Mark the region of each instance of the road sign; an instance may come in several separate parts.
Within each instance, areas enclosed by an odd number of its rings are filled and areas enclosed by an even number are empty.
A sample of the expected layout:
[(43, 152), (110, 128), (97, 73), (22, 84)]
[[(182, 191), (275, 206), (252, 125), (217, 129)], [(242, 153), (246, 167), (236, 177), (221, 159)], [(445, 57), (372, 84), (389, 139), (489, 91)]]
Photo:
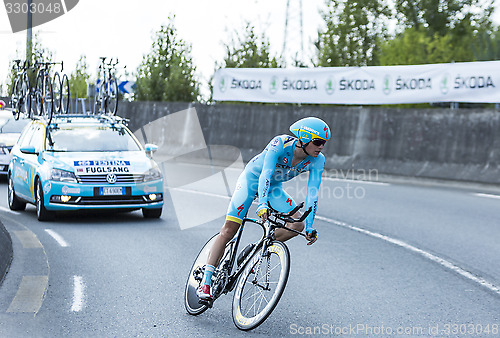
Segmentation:
[(118, 85), (118, 90), (123, 93), (133, 93), (136, 87), (136, 82), (134, 81), (121, 81)]
[[(136, 82), (134, 81), (120, 81), (122, 82), (118, 82), (118, 88), (119, 92), (124, 93), (133, 93), (135, 90), (136, 86)], [(96, 83), (95, 90), (97, 94), (99, 91), (99, 85), (101, 81), (101, 79), (98, 79)]]

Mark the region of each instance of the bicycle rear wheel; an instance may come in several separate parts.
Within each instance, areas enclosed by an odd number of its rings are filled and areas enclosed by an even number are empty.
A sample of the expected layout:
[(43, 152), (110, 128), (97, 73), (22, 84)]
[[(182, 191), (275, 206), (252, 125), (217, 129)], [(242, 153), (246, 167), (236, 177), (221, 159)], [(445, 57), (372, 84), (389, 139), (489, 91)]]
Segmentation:
[(12, 87), (10, 99), (10, 103), (12, 110), (13, 115), (15, 120), (18, 120), (20, 115), (20, 99), (21, 101), (20, 95), (22, 95), (21, 88), (20, 78), (17, 78), (14, 82), (14, 83)]
[(206, 243), (200, 251), (191, 268), (189, 274), (186, 284), (185, 291), (185, 307), (188, 313), (192, 315), (198, 315), (202, 313), (208, 309), (208, 305), (200, 304), (198, 296), (196, 295), (196, 291), (200, 284), (204, 269), (203, 268), (207, 261), (209, 252), (218, 234), (216, 234)]
[(250, 262), (246, 267), (239, 279), (234, 293), (232, 309), (233, 321), (237, 328), (245, 331), (254, 329), (265, 321), (274, 309), (279, 301), (284, 291), (288, 278), (290, 266), (290, 257), (288, 249), (282, 242), (274, 241), (267, 249), (259, 268), (259, 261), (263, 252), (260, 250), (255, 253)]
[(70, 90), (68, 76), (64, 74), (61, 81), (61, 113), (65, 114), (69, 112), (70, 98)]
[(57, 71), (54, 75), (52, 82), (53, 84), (54, 104), (54, 111), (57, 113), (61, 113), (62, 90), (62, 86), (61, 77)]
[[(191, 269), (186, 284), (184, 301), (185, 299), (185, 307), (188, 313), (192, 315), (199, 315), (208, 309), (208, 305), (199, 303), (199, 299), (196, 293), (196, 291), (202, 280), (204, 272), (204, 267), (207, 261), (209, 252), (218, 235), (217, 233), (209, 240), (207, 242), (200, 251)], [(225, 252), (222, 257), (221, 262), (214, 273), (212, 280), (212, 293), (214, 296), (214, 300), (222, 294), (227, 280), (224, 269), (220, 269), (230, 257), (231, 251), (235, 241), (231, 240), (226, 246)]]

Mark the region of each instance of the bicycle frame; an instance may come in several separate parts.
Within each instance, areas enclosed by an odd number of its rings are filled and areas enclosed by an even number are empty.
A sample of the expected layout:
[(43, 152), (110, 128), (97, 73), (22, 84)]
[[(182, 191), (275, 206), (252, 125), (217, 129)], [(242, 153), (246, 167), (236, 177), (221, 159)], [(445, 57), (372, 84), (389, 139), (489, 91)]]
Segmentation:
[[(268, 247), (275, 238), (275, 229), (284, 229), (295, 233), (299, 235), (306, 236), (302, 233), (285, 226), (290, 221), (302, 221), (309, 214), (311, 209), (309, 209), (302, 217), (300, 220), (294, 220), (290, 217), (286, 219), (278, 216), (280, 213), (271, 214), (267, 221), (268, 222), (245, 217), (239, 229), (237, 235), (227, 244), (229, 245), (233, 244), (230, 252), (228, 264), (227, 268), (223, 266), (219, 273), (227, 272), (227, 280), (222, 289), (219, 289), (219, 284), (214, 290), (213, 296), (215, 301), (221, 294), (230, 292), (234, 289), (239, 277), (256, 252), (260, 249), (264, 255)], [(252, 250), (245, 258), (242, 263), (235, 267), (236, 270), (232, 274), (236, 259), (239, 245), (244, 228), (247, 222), (255, 223), (261, 227), (263, 231), (263, 235)], [(292, 215), (301, 208), (303, 203), (289, 213)], [(226, 261), (222, 261), (221, 264), (226, 264)]]

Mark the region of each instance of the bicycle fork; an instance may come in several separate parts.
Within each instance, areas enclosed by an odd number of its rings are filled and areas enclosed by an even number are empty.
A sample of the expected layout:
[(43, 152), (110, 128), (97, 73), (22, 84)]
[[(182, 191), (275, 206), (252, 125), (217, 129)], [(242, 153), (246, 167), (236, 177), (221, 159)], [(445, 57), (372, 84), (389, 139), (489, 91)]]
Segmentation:
[[(254, 271), (255, 276), (251, 283), (254, 285), (259, 287), (266, 291), (270, 291), (269, 285), (270, 273), (270, 254), (268, 250), (268, 245), (264, 245), (262, 249), (261, 256)], [(267, 265), (265, 277), (264, 282), (263, 284), (260, 284), (258, 280), (258, 276), (261, 271), (261, 266), (264, 258), (268, 259), (267, 260)]]

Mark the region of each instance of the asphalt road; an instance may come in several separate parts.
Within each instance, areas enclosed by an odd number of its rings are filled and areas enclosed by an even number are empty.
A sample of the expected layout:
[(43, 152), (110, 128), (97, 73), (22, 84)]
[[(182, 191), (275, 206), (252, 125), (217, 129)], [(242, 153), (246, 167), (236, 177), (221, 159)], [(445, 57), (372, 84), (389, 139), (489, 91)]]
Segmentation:
[[(162, 218), (158, 220), (144, 220), (140, 211), (116, 214), (61, 214), (55, 222), (37, 222), (34, 206), (28, 206), (25, 212), (13, 212), (8, 209), (6, 181), (0, 183), (0, 218), (13, 238), (14, 258), (9, 273), (0, 288), (0, 337), (167, 337), (302, 336), (308, 334), (358, 336), (498, 336), (500, 321), (500, 198), (469, 189), (330, 180), (324, 179), (316, 226), (320, 234), (318, 243), (307, 247), (304, 240), (297, 238), (288, 242), (292, 259), (291, 273), (284, 295), (274, 312), (260, 327), (250, 332), (241, 332), (232, 324), (231, 309), (232, 295), (221, 297), (212, 309), (197, 317), (187, 315), (183, 303), (184, 285), (193, 260), (204, 242), (221, 227), (223, 216), (199, 226), (182, 229), (174, 212), (199, 213), (197, 207), (187, 203), (184, 210), (175, 210), (168, 194)], [(227, 198), (187, 191), (183, 192), (205, 200), (205, 204), (227, 204)], [(287, 191), (303, 199), (303, 182), (299, 181), (287, 186)]]

